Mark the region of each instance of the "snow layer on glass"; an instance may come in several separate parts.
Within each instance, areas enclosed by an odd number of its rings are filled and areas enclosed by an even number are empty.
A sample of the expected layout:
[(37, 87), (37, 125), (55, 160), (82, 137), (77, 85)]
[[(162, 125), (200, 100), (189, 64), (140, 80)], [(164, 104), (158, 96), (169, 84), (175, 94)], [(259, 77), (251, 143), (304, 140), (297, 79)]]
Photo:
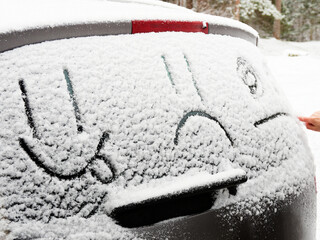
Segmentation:
[[(49, 42), (27, 46), (0, 54), (0, 121), (2, 127), (0, 133), (0, 185), (2, 228), (12, 230), (12, 236), (30, 236), (44, 237), (47, 230), (58, 236), (70, 236), (75, 233), (91, 231), (107, 238), (111, 228), (115, 236), (127, 236), (126, 230), (119, 227), (106, 215), (108, 206), (114, 206), (116, 200), (108, 197), (133, 187), (151, 186), (160, 191), (161, 186), (172, 179), (199, 172), (206, 172), (213, 175), (230, 169), (240, 168), (246, 172), (249, 181), (239, 186), (237, 196), (232, 196), (226, 191), (220, 191), (213, 209), (233, 203), (239, 203), (238, 211), (253, 214), (261, 213), (262, 199), (268, 200), (281, 199), (290, 194), (298, 195), (313, 178), (313, 162), (302, 131), (283, 96), (278, 90), (267, 70), (261, 55), (253, 45), (243, 40), (231, 37), (196, 33), (151, 33), (132, 35), (81, 38)], [(92, 223), (97, 219), (106, 225), (104, 229)], [(133, 196), (129, 195), (123, 201), (129, 204)], [(26, 110), (26, 98), (32, 117)], [(63, 230), (55, 226), (65, 226)]]

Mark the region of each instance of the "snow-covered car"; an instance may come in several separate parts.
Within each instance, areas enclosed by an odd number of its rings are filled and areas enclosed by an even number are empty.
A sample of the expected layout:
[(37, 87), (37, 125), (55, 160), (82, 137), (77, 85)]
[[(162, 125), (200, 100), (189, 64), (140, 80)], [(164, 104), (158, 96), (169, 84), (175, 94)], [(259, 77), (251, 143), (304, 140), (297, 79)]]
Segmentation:
[(160, 1), (98, 0), (2, 0), (0, 4), (0, 118), (0, 239), (185, 239), (248, 240), (252, 239), (307, 240), (315, 239), (316, 195), (314, 163), (303, 133), (284, 96), (276, 85), (257, 46), (259, 34), (250, 27), (234, 20), (202, 14)]

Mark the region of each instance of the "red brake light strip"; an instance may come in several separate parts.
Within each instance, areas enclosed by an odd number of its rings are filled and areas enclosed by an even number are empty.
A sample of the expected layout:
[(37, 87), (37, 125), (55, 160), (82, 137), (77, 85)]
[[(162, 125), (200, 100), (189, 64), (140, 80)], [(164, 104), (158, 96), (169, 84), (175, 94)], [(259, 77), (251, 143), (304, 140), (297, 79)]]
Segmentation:
[(155, 20), (136, 20), (132, 21), (132, 34), (138, 33), (159, 32), (171, 32), (169, 31), (176, 32), (201, 32), (207, 34), (209, 33), (209, 30), (208, 23), (204, 22), (196, 21), (187, 21), (189, 22), (183, 21), (175, 21)]

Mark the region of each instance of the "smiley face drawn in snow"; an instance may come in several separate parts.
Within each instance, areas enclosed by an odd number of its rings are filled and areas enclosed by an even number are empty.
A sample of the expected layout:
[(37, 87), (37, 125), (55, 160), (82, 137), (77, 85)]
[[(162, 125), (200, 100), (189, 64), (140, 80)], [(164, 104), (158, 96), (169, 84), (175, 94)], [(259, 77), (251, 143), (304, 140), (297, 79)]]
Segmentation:
[[(37, 141), (26, 138), (20, 138), (19, 141), (20, 145), (33, 161), (48, 174), (53, 177), (56, 177), (60, 179), (69, 180), (81, 177), (86, 171), (90, 171), (93, 177), (102, 183), (107, 184), (113, 180), (115, 176), (115, 169), (105, 156), (99, 155), (100, 151), (104, 144), (109, 138), (109, 132), (104, 132), (102, 133), (93, 156), (81, 163), (71, 162), (74, 166), (67, 168), (63, 165), (68, 165), (68, 160), (71, 156), (68, 156), (57, 163), (50, 163), (50, 159), (46, 161), (44, 160), (49, 158), (43, 152), (41, 157), (32, 149), (38, 144), (42, 144), (41, 140), (38, 136), (33, 117), (32, 111), (30, 107), (29, 100), (24, 81), (20, 79), (19, 84), (25, 106), (26, 114), (28, 119), (28, 123), (33, 133), (33, 138), (37, 139)], [(71, 80), (68, 72), (65, 68), (64, 72), (69, 94), (73, 105), (77, 127), (77, 133), (80, 134), (83, 132), (83, 127), (81, 124), (81, 117), (80, 112), (74, 93)], [(102, 172), (107, 168), (110, 169), (112, 175)], [(43, 143), (49, 147), (53, 147), (47, 143)], [(102, 167), (104, 163), (106, 167)], [(84, 149), (87, 146), (83, 145)]]
[[(47, 43), (48, 59), (44, 60), (48, 67), (43, 71), (44, 65), (41, 60), (34, 58), (36, 67), (32, 66), (25, 77), (23, 72), (13, 79), (12, 90), (18, 86), (19, 116), (25, 123), (15, 139), (15, 145), (21, 161), (25, 166), (21, 168), (21, 187), (36, 200), (30, 203), (26, 199), (20, 198), (26, 211), (16, 208), (20, 203), (13, 199), (8, 202), (9, 215), (12, 221), (31, 219), (49, 222), (54, 218), (66, 218), (72, 216), (90, 217), (103, 211), (102, 207), (108, 199), (108, 195), (115, 185), (118, 189), (141, 185), (163, 179), (182, 176), (189, 172), (200, 171), (215, 174), (229, 168), (243, 168), (251, 179), (270, 168), (280, 166), (283, 161), (290, 159), (296, 154), (302, 158), (306, 156), (298, 131), (289, 137), (287, 133), (298, 127), (289, 115), (285, 104), (277, 106), (263, 103), (269, 99), (276, 99), (271, 104), (281, 99), (266, 80), (266, 74), (254, 63), (253, 59), (244, 54), (238, 54), (236, 48), (225, 55), (229, 60), (227, 66), (220, 62), (219, 44), (223, 46), (223, 40), (217, 38), (208, 54), (201, 52), (201, 48), (195, 45), (196, 50), (188, 52), (194, 42), (191, 37), (186, 40), (186, 49), (153, 50), (154, 44), (161, 46), (161, 42), (145, 45), (147, 36), (139, 36), (134, 39), (145, 47), (142, 59), (138, 59), (134, 48), (129, 48), (132, 38), (123, 37), (124, 42), (120, 52), (102, 51), (92, 46), (107, 46), (111, 49), (117, 49), (115, 41), (91, 39), (89, 51), (69, 42), (87, 41), (77, 39), (59, 41), (59, 47), (64, 46), (69, 51), (60, 50), (53, 46), (57, 43)], [(65, 60), (57, 59), (56, 54), (66, 54)], [(32, 187), (24, 186), (22, 182), (33, 182)], [(175, 38), (168, 35), (169, 40), (175, 42)], [(88, 64), (85, 59), (95, 59)], [(217, 56), (209, 54), (217, 51)], [(200, 59), (195, 53), (201, 53)]]
[[(33, 113), (30, 107), (29, 99), (24, 80), (20, 79), (19, 84), (25, 107), (25, 110), (29, 126), (32, 130), (34, 139), (21, 137), (19, 140), (20, 145), (34, 163), (47, 174), (61, 180), (72, 180), (80, 178), (88, 172), (98, 181), (104, 184), (108, 184), (115, 180), (116, 176), (116, 169), (106, 156), (100, 155), (100, 151), (104, 144), (109, 140), (110, 136), (107, 131), (102, 133), (93, 156), (77, 164), (73, 162), (70, 163), (75, 165), (70, 167), (69, 159), (73, 157), (69, 155), (58, 162), (54, 162), (47, 156), (45, 152), (38, 153), (39, 149), (35, 145), (40, 145), (42, 150), (44, 144), (48, 148), (55, 147), (42, 140), (38, 135), (33, 117)], [(215, 131), (220, 128), (220, 135), (223, 135), (228, 141), (229, 153), (234, 144), (233, 140), (227, 131), (219, 121), (204, 110), (191, 110), (185, 114), (177, 124), (173, 141), (174, 145), (178, 146), (181, 138), (186, 138), (197, 139), (198, 132), (193, 130), (191, 133), (182, 130), (188, 121), (194, 117), (202, 119), (206, 119), (208, 126), (212, 125)], [(237, 60), (237, 71), (240, 77), (250, 90), (250, 94), (256, 94), (258, 90), (263, 91), (254, 69), (244, 59), (239, 57)], [(68, 70), (64, 69), (63, 73), (66, 81), (67, 88), (73, 108), (77, 127), (77, 134), (83, 133), (83, 127), (81, 123), (81, 116)], [(186, 55), (183, 55), (185, 62), (186, 69), (189, 73), (191, 77), (189, 84), (193, 85), (195, 93), (200, 100), (205, 110), (205, 103), (191, 69), (190, 63)], [(161, 57), (165, 66), (171, 85), (177, 95), (181, 94), (176, 86), (166, 58), (163, 54)], [(185, 155), (192, 151), (192, 147), (201, 147), (196, 145), (191, 145), (187, 148), (175, 150), (175, 148), (172, 149), (173, 152), (178, 152), (176, 158), (189, 158)], [(216, 173), (212, 167), (219, 165), (219, 162), (209, 162), (211, 151), (208, 156), (199, 156), (200, 161), (209, 165), (211, 167), (206, 169), (208, 172), (210, 169), (212, 174)], [(277, 113), (269, 117), (260, 120), (254, 123), (255, 128), (270, 120), (282, 115), (288, 115), (285, 113)], [(103, 201), (105, 194), (95, 204), (96, 206), (86, 215), (82, 216), (89, 217), (96, 213), (99, 206)], [(183, 169), (180, 173), (181, 174), (195, 166), (189, 165)], [(76, 214), (80, 213), (82, 209), (87, 204), (81, 204), (80, 211), (76, 210)], [(166, 175), (162, 174), (155, 177), (160, 178)], [(210, 147), (211, 142), (205, 147)], [(200, 145), (203, 144), (200, 138)], [(228, 160), (234, 161), (233, 158)], [(83, 145), (84, 149), (87, 146)], [(192, 158), (196, 158), (194, 155)], [(207, 163), (205, 160), (207, 157)]]

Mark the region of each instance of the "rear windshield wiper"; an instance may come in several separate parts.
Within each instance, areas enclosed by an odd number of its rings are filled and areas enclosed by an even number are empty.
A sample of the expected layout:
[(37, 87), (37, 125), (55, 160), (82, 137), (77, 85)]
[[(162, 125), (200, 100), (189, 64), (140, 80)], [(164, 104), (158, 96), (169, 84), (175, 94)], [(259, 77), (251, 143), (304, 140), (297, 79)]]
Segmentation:
[(177, 217), (201, 213), (209, 209), (213, 206), (215, 199), (216, 191), (225, 188), (229, 190), (230, 194), (235, 195), (236, 191), (238, 185), (247, 181), (246, 171), (239, 169), (234, 169), (222, 172), (212, 175), (208, 173), (201, 172), (191, 176), (176, 177), (169, 182), (156, 187), (140, 189), (136, 188), (127, 189), (109, 198), (115, 205), (112, 209), (110, 215), (121, 226), (130, 228), (146, 226), (165, 220)]

